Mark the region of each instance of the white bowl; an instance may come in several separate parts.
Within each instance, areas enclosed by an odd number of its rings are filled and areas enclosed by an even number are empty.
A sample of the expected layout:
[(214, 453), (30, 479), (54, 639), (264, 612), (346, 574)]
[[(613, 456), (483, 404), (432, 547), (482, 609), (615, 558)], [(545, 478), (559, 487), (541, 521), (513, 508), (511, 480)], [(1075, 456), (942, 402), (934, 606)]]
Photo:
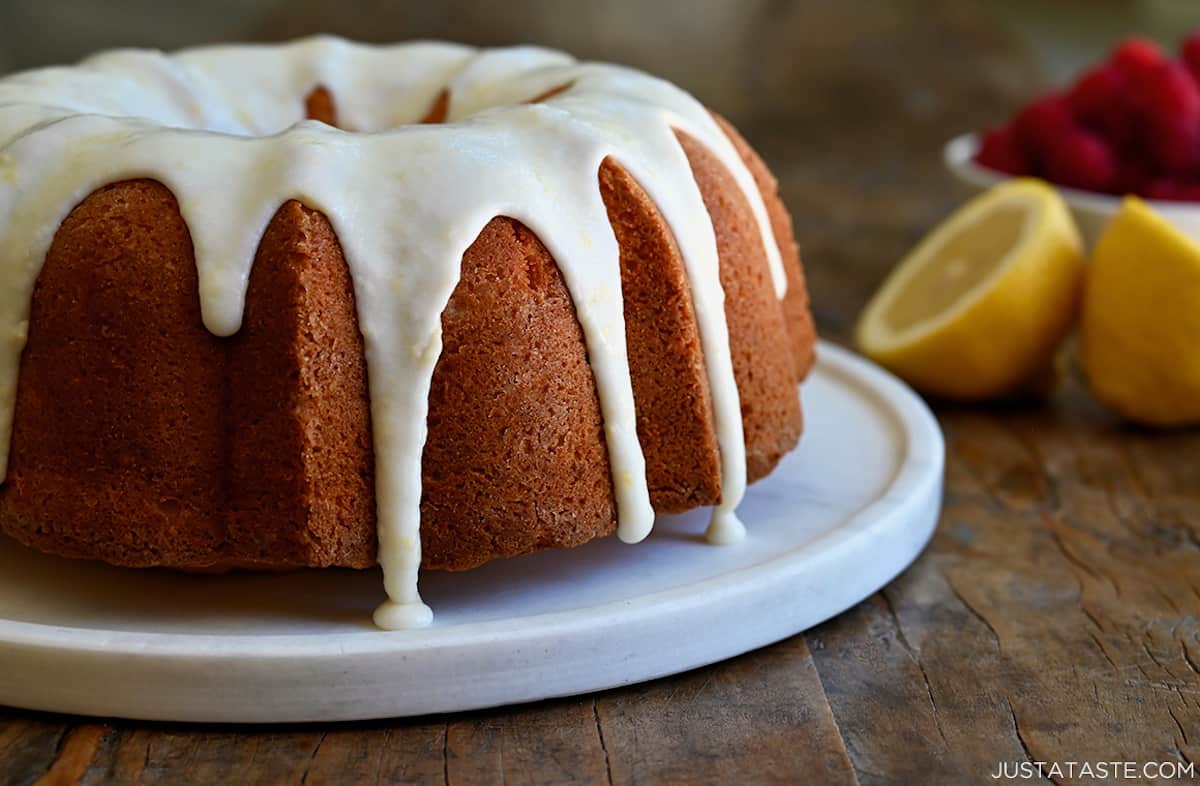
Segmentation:
[[(980, 144), (979, 134), (967, 133), (951, 139), (943, 148), (943, 161), (948, 170), (963, 184), (976, 191), (985, 190), (1012, 177), (977, 164), (974, 159)], [(1086, 244), (1090, 248), (1094, 244), (1111, 217), (1120, 207), (1121, 197), (1079, 190), (1055, 185), (1056, 189), (1062, 196), (1070, 208)], [(1145, 200), (1158, 212), (1188, 236), (1200, 243), (1200, 203), (1188, 203)]]

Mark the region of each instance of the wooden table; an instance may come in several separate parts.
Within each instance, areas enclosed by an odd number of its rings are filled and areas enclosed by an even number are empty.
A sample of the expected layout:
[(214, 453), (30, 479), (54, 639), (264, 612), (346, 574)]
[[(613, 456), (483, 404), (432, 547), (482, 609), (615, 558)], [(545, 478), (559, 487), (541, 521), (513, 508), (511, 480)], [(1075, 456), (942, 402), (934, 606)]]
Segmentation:
[[(527, 706), (413, 720), (296, 728), (201, 728), (121, 721), (99, 722), (10, 710), (0, 717), (0, 782), (17, 783), (517, 784), (970, 783), (986, 782), (1001, 762), (1190, 762), (1200, 758), (1200, 434), (1145, 432), (1122, 426), (1090, 401), (1078, 382), (1070, 382), (1049, 401), (997, 408), (935, 406), (948, 441), (946, 503), (939, 529), (928, 551), (887, 589), (813, 630), (741, 658), (645, 685)], [(611, 55), (661, 71), (733, 117), (774, 166), (794, 214), (808, 264), (818, 320), (826, 336), (845, 340), (854, 317), (885, 271), (956, 199), (937, 157), (940, 144), (953, 133), (994, 121), (1039, 87), (1030, 54), (999, 32), (980, 8), (965, 2), (880, 1), (836, 4), (748, 3), (748, 22), (711, 26), (720, 58), (637, 47)], [(280, 37), (322, 27), (366, 38), (448, 35), (479, 41), (531, 38), (581, 49), (573, 28), (488, 17), (475, 23), (423, 16), (380, 24), (370, 2), (354, 3), (333, 23), (312, 21), (312, 3), (298, 2), (288, 16), (264, 21), (259, 36)], [(604, 49), (613, 26), (600, 26), (593, 49)]]

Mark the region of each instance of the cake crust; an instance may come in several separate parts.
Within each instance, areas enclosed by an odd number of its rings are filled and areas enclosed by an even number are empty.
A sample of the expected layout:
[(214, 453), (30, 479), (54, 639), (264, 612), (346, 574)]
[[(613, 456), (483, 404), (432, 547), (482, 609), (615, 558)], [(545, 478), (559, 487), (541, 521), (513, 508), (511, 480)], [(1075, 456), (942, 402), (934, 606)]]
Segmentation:
[[(172, 193), (157, 181), (132, 179), (96, 190), (73, 209), (55, 236), (34, 292), (28, 343), (22, 356), (8, 478), (0, 490), (0, 529), (41, 551), (126, 565), (208, 570), (376, 564), (374, 476), (367, 375), (350, 274), (334, 229), (323, 215), (292, 199), (281, 206), (264, 233), (251, 270), (242, 329), (231, 338), (215, 338), (202, 324), (192, 241)], [(574, 304), (554, 260), (535, 234), (516, 220), (498, 215), (489, 222), (463, 256), (461, 277), (442, 316), (443, 352), (434, 371), (423, 455), (422, 566), (454, 570), (545, 548), (574, 546), (615, 531), (617, 517), (598, 398)], [(720, 453), (692, 298), (676, 242), (646, 191), (614, 161), (604, 161), (597, 180), (621, 253), (621, 276), (631, 377), (652, 502), (658, 512), (677, 512), (721, 500)], [(803, 423), (794, 384), (812, 364), (813, 325), (790, 220), (766, 166), (726, 122), (718, 118), (760, 187), (787, 271), (790, 289), (780, 304), (751, 207), (717, 157), (689, 136), (678, 135), (715, 227), (734, 371), (741, 398), (749, 480), (765, 476), (798, 439)], [(310, 118), (337, 123), (334, 97), (321, 87), (305, 100)], [(443, 92), (425, 121), (444, 120), (448, 104)]]
[(189, 233), (167, 188), (150, 181), (131, 181), (100, 188), (69, 214), (54, 238), (32, 297), (28, 340), (22, 356), (7, 480), (0, 490), (0, 523), (8, 534), (43, 551), (74, 557), (91, 557), (122, 565), (191, 565), (190, 554), (213, 554), (224, 540), (222, 494), (224, 475), (220, 392), (225, 384), (223, 348), (203, 327)]
[(785, 319), (796, 367), (798, 381), (804, 380), (815, 362), (816, 334), (799, 246), (796, 242), (791, 215), (778, 191), (778, 182), (763, 160), (731, 123), (717, 113), (711, 113), (733, 145), (754, 179), (763, 200), (781, 256), (787, 278), (787, 290), (782, 301)]
[(768, 474), (786, 453), (796, 446), (803, 426), (800, 405), (796, 390), (796, 368), (783, 310), (775, 292), (766, 253), (751, 208), (730, 174), (705, 146), (683, 133), (676, 134), (687, 156), (715, 230), (734, 371), (739, 392), (746, 449), (747, 478), (750, 483)]

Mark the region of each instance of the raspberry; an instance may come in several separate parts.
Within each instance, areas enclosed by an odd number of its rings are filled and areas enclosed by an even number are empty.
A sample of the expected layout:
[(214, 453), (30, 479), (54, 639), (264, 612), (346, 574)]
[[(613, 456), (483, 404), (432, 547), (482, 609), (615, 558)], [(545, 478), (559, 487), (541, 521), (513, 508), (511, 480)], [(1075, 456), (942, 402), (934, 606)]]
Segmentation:
[(1048, 175), (1053, 182), (1078, 189), (1100, 192), (1110, 191), (1117, 181), (1118, 165), (1114, 153), (1105, 141), (1095, 133), (1082, 129), (1073, 129), (1055, 141), (1050, 155), (1045, 160)]
[(1169, 59), (1154, 41), (1144, 37), (1128, 37), (1115, 48), (1109, 61), (1084, 72), (1066, 94), (1044, 95), (1021, 109), (1008, 128), (986, 133), (976, 160), (983, 165), (1005, 172), (1041, 174), (1062, 185), (1093, 191), (1120, 193), (1160, 193), (1162, 198), (1200, 188), (1200, 28), (1182, 43), (1180, 62)]
[(1184, 40), (1181, 49), (1181, 59), (1190, 71), (1194, 78), (1200, 79), (1200, 29), (1188, 35)]
[(1125, 95), (1106, 110), (1091, 127), (1102, 135), (1113, 149), (1120, 151), (1123, 156), (1141, 154), (1141, 133), (1142, 125), (1140, 114), (1137, 110), (1136, 96)]
[(1123, 40), (1114, 51), (1111, 58), (1111, 63), (1127, 77), (1138, 84), (1165, 60), (1165, 56), (1157, 44), (1148, 38), (1133, 36)]
[(1200, 184), (1190, 181), (1179, 181), (1164, 177), (1157, 179), (1150, 184), (1145, 194), (1148, 198), (1165, 201), (1180, 201), (1193, 202), (1200, 201)]
[(1153, 170), (1150, 164), (1139, 158), (1124, 156), (1117, 164), (1117, 175), (1114, 183), (1113, 192), (1118, 193), (1143, 194), (1147, 193), (1151, 183), (1155, 181)]
[(1179, 192), (1179, 185), (1174, 181), (1168, 178), (1161, 177), (1155, 179), (1147, 184), (1142, 194), (1148, 198), (1157, 200), (1170, 201), (1176, 200)]
[(1167, 60), (1147, 75), (1143, 84), (1143, 91), (1140, 102), (1149, 117), (1156, 121), (1167, 119), (1194, 124), (1200, 124), (1200, 89), (1184, 65)]
[(1027, 154), (1036, 160), (1041, 160), (1050, 154), (1055, 143), (1074, 129), (1074, 122), (1067, 100), (1058, 94), (1049, 94), (1038, 99), (1026, 106), (1016, 117), (1013, 122), (1013, 131), (1017, 140)]
[(1192, 172), (1200, 166), (1200, 122), (1177, 115), (1175, 116), (1155, 117), (1147, 128), (1146, 151), (1152, 158), (1167, 174), (1184, 174)]
[(1017, 140), (1012, 127), (1003, 127), (987, 131), (984, 135), (978, 152), (974, 158), (977, 163), (991, 169), (1013, 175), (1026, 175), (1032, 172), (1028, 159)]
[(1200, 184), (1192, 183), (1184, 183), (1179, 186), (1177, 192), (1176, 199), (1180, 201), (1195, 202), (1200, 201)]
[(1067, 97), (1075, 117), (1089, 128), (1102, 134), (1112, 147), (1119, 150), (1125, 150), (1135, 147), (1137, 140), (1138, 121), (1135, 108), (1139, 100), (1139, 91), (1133, 88), (1123, 72), (1110, 63), (1093, 68), (1084, 74), (1076, 83)]
[(1122, 103), (1125, 93), (1125, 79), (1121, 71), (1112, 65), (1101, 65), (1086, 72), (1076, 83), (1067, 96), (1068, 101), (1075, 116), (1095, 127), (1101, 128), (1107, 115)]

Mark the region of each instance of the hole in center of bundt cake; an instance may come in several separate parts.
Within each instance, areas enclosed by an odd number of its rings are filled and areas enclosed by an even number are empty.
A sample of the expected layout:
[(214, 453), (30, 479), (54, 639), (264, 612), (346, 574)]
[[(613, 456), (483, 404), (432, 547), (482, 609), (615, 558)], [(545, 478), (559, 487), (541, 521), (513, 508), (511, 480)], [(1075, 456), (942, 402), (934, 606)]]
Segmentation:
[[(335, 100), (331, 91), (324, 86), (318, 85), (306, 97), (304, 103), (305, 119), (315, 120), (346, 131), (354, 130), (340, 124)], [(427, 113), (418, 122), (422, 124), (435, 124), (445, 122), (449, 101), (448, 91), (442, 90)]]
[[(304, 106), (306, 119), (319, 121), (343, 130), (354, 130), (340, 125), (335, 100), (331, 91), (323, 85), (318, 85), (305, 97)], [(437, 96), (427, 113), (418, 122), (422, 124), (438, 124), (446, 122), (449, 110), (450, 94), (448, 89), (443, 89)], [(569, 82), (554, 87), (530, 99), (527, 103), (542, 103), (568, 90), (574, 84)]]

